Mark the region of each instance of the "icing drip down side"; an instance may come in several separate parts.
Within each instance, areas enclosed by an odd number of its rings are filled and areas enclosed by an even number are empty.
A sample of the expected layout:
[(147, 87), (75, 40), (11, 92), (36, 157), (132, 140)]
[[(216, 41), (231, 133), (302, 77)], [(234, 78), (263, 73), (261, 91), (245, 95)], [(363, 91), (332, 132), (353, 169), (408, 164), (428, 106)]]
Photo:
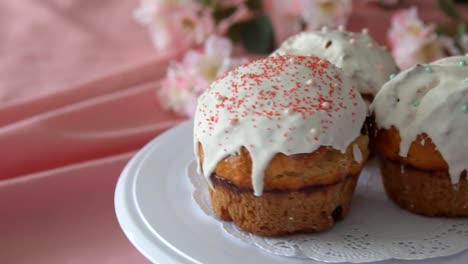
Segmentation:
[(466, 58), (455, 59), (460, 62), (455, 64), (453, 59), (426, 65), (418, 65), (402, 72), (384, 85), (382, 89), (377, 95), (371, 107), (375, 114), (376, 125), (380, 128), (390, 129), (392, 126), (398, 129), (401, 137), (400, 148), (400, 156), (406, 157), (412, 143), (419, 135), (424, 133), (429, 136), (449, 166), (449, 172), (453, 184), (458, 183), (461, 173), (468, 168), (468, 74), (468, 64), (463, 62)]
[(357, 82), (357, 87), (361, 94), (365, 94), (374, 96), (387, 80), (389, 75), (399, 71), (391, 54), (371, 38), (365, 30), (363, 33), (357, 33), (338, 30), (323, 30), (314, 32), (304, 32), (291, 37), (284, 42), (281, 46), (274, 54), (284, 55), (286, 54), (293, 55), (316, 56), (329, 61), (336, 66), (342, 69), (350, 77)]
[(253, 62), (239, 67), (216, 80), (207, 91), (199, 97), (194, 123), (194, 150), (198, 159), (198, 142), (203, 146), (204, 154), (203, 164), (198, 160), (199, 169), (209, 182), (218, 162), (230, 155), (237, 155), (243, 146), (249, 151), (252, 161), (252, 182), (254, 195), (262, 195), (264, 171), (274, 155), (278, 153), (289, 155), (313, 152), (321, 146), (329, 146), (342, 152), (358, 137), (366, 115), (366, 105), (356, 89), (342, 71), (326, 61), (315, 57), (293, 56), (275, 56)]

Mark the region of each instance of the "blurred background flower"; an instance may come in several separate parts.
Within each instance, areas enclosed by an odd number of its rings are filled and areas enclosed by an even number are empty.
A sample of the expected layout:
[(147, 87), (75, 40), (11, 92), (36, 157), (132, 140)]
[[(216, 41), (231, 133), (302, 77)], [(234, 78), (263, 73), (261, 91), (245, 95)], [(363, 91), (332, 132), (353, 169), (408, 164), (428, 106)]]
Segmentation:
[[(268, 54), (274, 50), (275, 43), (303, 30), (315, 30), (322, 26), (335, 27), (346, 23), (352, 7), (352, 0), (294, 0), (288, 1), (234, 0), (141, 0), (134, 12), (134, 18), (140, 23), (146, 27), (156, 49), (162, 51), (169, 49), (187, 50), (182, 61), (172, 61), (162, 82), (157, 94), (161, 103), (165, 108), (186, 116), (193, 116), (195, 111), (197, 98), (210, 84), (216, 78), (234, 67), (248, 60), (244, 58), (233, 58), (234, 47), (242, 53), (257, 54)], [(271, 18), (279, 19), (274, 27)], [(264, 3), (270, 4), (265, 8)]]
[(163, 50), (169, 48), (181, 50), (185, 49), (195, 44), (201, 44), (215, 30), (213, 18), (208, 8), (201, 5), (194, 1), (188, 0), (142, 0), (137, 8), (134, 12), (134, 16), (136, 20), (144, 25), (146, 25), (154, 45), (159, 50)]
[(185, 55), (182, 62), (174, 62), (168, 67), (166, 77), (162, 80), (160, 89), (158, 91), (158, 96), (163, 106), (168, 109), (183, 115), (193, 116), (195, 112), (197, 97), (207, 89), (211, 83), (218, 77), (233, 68), (248, 61), (246, 58), (232, 58), (233, 46), (231, 41), (227, 38), (216, 36), (210, 36), (206, 41), (202, 48), (195, 50), (189, 50)]
[(156, 48), (162, 50), (169, 48), (183, 49), (201, 44), (212, 34), (225, 35), (246, 51), (252, 53), (268, 54), (275, 48), (275, 39), (277, 44), (289, 36), (304, 30), (315, 30), (324, 26), (335, 28), (341, 25), (345, 25), (352, 10), (352, 0), (272, 0), (268, 1), (256, 0), (141, 0), (133, 15), (137, 21), (146, 26)]
[[(141, 0), (134, 12), (135, 19), (146, 27), (156, 49), (163, 52), (168, 49), (186, 52), (183, 61), (173, 61), (167, 70), (167, 74), (158, 93), (158, 97), (165, 108), (187, 116), (193, 116), (197, 97), (207, 88), (214, 79), (247, 59), (235, 59), (233, 53), (240, 54), (269, 54), (287, 38), (302, 31), (313, 31), (325, 26), (332, 29), (341, 26), (345, 27), (351, 14), (353, 4), (352, 0), (172, 0)], [(391, 51), (399, 67), (404, 69), (419, 63), (426, 63), (445, 56), (462, 54), (468, 52), (468, 24), (464, 22), (452, 0), (437, 0), (439, 8), (451, 21), (446, 24), (436, 24), (426, 23), (420, 18), (416, 7), (397, 10), (393, 14), (387, 36)], [(387, 9), (396, 8), (405, 1), (395, 0), (367, 0), (368, 4)]]
[(341, 25), (346, 25), (349, 16), (352, 10), (352, 0), (294, 0), (288, 1), (276, 0), (272, 0), (272, 18), (274, 21), (274, 27), (276, 42), (279, 44), (290, 36), (304, 30), (310, 31), (319, 29), (323, 26), (326, 26), (330, 28), (335, 28)]
[(324, 26), (332, 27), (337, 27), (341, 25), (345, 25), (350, 14), (352, 10), (352, 0), (302, 0), (302, 10), (303, 10), (301, 14), (306, 26), (306, 30), (315, 30)]
[(444, 47), (435, 32), (435, 25), (425, 25), (418, 15), (416, 6), (410, 8), (396, 12), (392, 18), (391, 25), (388, 34), (389, 42), (391, 46), (393, 55), (399, 67), (403, 69), (410, 67), (418, 63), (423, 63), (438, 59), (444, 56)]
[(412, 7), (398, 11), (393, 15), (388, 33), (388, 39), (392, 50), (392, 54), (401, 69), (406, 69), (416, 64), (427, 63), (440, 58), (447, 56), (459, 55), (468, 52), (468, 24), (464, 22), (456, 7), (455, 3), (451, 0), (439, 0), (438, 3), (440, 8), (445, 15), (451, 19), (450, 24), (425, 24), (418, 15), (418, 11), (416, 7)]

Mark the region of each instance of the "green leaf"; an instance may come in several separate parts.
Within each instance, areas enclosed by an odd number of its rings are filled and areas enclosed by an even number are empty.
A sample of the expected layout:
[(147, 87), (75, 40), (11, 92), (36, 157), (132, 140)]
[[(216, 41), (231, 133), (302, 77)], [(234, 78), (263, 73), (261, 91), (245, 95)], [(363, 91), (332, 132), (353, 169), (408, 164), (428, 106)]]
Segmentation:
[(455, 37), (455, 46), (460, 50), (463, 52), (468, 52), (468, 51), (464, 50), (461, 42), (462, 40), (463, 35), (468, 34), (468, 24), (464, 23), (462, 23), (457, 25), (457, 29)]
[(228, 29), (227, 36), (235, 43), (240, 43), (241, 41), (241, 34), (243, 23), (237, 23), (235, 24), (234, 24)]
[(436, 24), (435, 33), (438, 35), (447, 35), (447, 31), (444, 25), (438, 24), (437, 26)]
[(247, 7), (252, 10), (257, 11), (262, 9), (263, 8), (263, 4), (262, 0), (247, 0), (246, 3)]
[(228, 35), (234, 42), (241, 43), (245, 50), (252, 53), (261, 54), (267, 54), (271, 53), (274, 49), (274, 35), (272, 25), (270, 20), (268, 16), (264, 15), (260, 15), (250, 20), (238, 23), (233, 25), (228, 31)]
[(213, 12), (213, 16), (216, 22), (217, 23), (222, 20), (229, 17), (230, 16), (238, 9), (235, 7), (229, 7), (227, 8), (218, 9)]
[(468, 33), (468, 24), (466, 23), (462, 23), (457, 25), (457, 35), (461, 35), (460, 36)]
[(196, 0), (198, 3), (206, 7), (210, 7), (214, 9), (218, 8), (221, 4), (221, 3), (219, 2), (223, 0)]
[(454, 19), (459, 20), (461, 17), (456, 5), (453, 1), (454, 0), (438, 0), (438, 2), (439, 6), (444, 13), (448, 16)]
[(208, 6), (209, 5), (211, 1), (209, 0), (195, 0), (200, 4), (206, 6)]

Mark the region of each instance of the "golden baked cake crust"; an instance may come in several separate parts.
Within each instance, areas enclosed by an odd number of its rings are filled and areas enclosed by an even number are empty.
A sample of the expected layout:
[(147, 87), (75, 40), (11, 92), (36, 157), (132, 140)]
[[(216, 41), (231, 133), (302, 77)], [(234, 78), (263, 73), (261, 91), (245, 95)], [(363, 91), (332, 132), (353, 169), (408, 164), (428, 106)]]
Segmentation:
[(366, 116), (367, 108), (352, 80), (341, 70), (326, 60), (311, 56), (278, 56), (274, 55), (239, 67), (214, 81), (210, 88), (199, 97), (194, 122), (194, 149), (198, 164), (198, 170), (211, 185), (211, 200), (216, 212), (221, 219), (234, 221), (241, 229), (260, 235), (280, 235), (301, 232), (315, 232), (327, 229), (347, 212), (358, 176), (368, 158), (368, 137), (360, 133)]
[(228, 182), (217, 177), (212, 177), (215, 190), (209, 189), (213, 208), (220, 219), (227, 221), (234, 221), (237, 226), (246, 231), (257, 235), (276, 236), (297, 233), (317, 232), (324, 231), (332, 227), (335, 222), (344, 218), (350, 209), (353, 194), (359, 175), (349, 175), (338, 182), (327, 185), (320, 185), (299, 191), (266, 191), (260, 196), (256, 196), (249, 190), (243, 190)]
[(464, 217), (468, 216), (468, 182), (466, 178), (466, 170), (461, 176), (460, 181), (456, 184), (452, 184), (450, 176), (448, 172), (448, 165), (437, 150), (431, 139), (426, 134), (418, 135), (417, 139), (411, 144), (407, 157), (403, 157), (399, 156), (400, 137), (398, 129), (392, 128), (390, 129), (378, 129), (377, 136), (375, 142), (376, 149), (380, 158), (380, 164), (382, 177), (385, 189), (389, 197), (401, 207), (415, 213), (430, 216), (439, 216)]
[(381, 170), (385, 187), (390, 197), (402, 207), (416, 213), (432, 216), (467, 216), (468, 200), (466, 185), (466, 173), (468, 169), (468, 121), (468, 89), (466, 76), (468, 76), (468, 56), (454, 56), (427, 64), (418, 64), (400, 72), (385, 83), (377, 94), (370, 108), (373, 112), (378, 129), (375, 141), (375, 148), (381, 160)]
[[(210, 178), (214, 188), (209, 190), (214, 211), (221, 220), (232, 221), (243, 230), (259, 235), (274, 236), (297, 233), (325, 231), (331, 227), (335, 222), (344, 218), (350, 209), (353, 193), (361, 171), (367, 161), (369, 153), (367, 136), (360, 136), (350, 145), (345, 153), (323, 146), (313, 153), (288, 156), (279, 153), (271, 160), (265, 172), (265, 187), (262, 196), (255, 196), (252, 189), (250, 173), (252, 163), (248, 152), (244, 148), (237, 156), (228, 156), (218, 164), (214, 175)], [(353, 152), (354, 144), (359, 146), (362, 156), (362, 161), (356, 162)], [(199, 146), (200, 161), (204, 160), (203, 147)]]
[(385, 189), (389, 197), (401, 207), (410, 211), (427, 216), (440, 216), (463, 217), (468, 217), (468, 182), (465, 170), (460, 180), (456, 185), (452, 185), (449, 174), (445, 171), (435, 170), (425, 170), (417, 169), (409, 165), (405, 165), (382, 157), (381, 162), (381, 171)]
[(408, 164), (414, 167), (427, 170), (448, 170), (448, 165), (437, 150), (431, 139), (425, 134), (418, 135), (417, 139), (411, 144), (407, 157), (403, 157), (399, 156), (399, 151), (401, 138), (399, 132), (395, 127), (390, 129), (378, 129), (375, 141), (376, 150), (381, 156), (394, 161), (400, 161), (403, 163)]
[[(275, 155), (268, 165), (265, 171), (264, 186), (264, 191), (277, 190), (298, 190), (316, 185), (332, 184), (340, 181), (349, 175), (354, 175), (359, 173), (363, 167), (369, 155), (368, 144), (368, 136), (362, 135), (355, 140), (347, 149), (346, 153), (344, 154), (337, 150), (327, 147), (320, 147), (317, 151), (307, 154), (300, 154), (289, 156), (279, 153)], [(229, 156), (218, 163), (214, 173), (219, 177), (230, 182), (240, 188), (252, 189), (251, 176), (252, 161), (248, 151), (244, 147), (237, 156)], [(359, 147), (363, 160), (359, 163), (354, 160), (353, 151), (353, 147), (356, 143)], [(202, 163), (204, 158), (203, 151), (203, 146), (199, 145), (199, 154), (200, 160)]]

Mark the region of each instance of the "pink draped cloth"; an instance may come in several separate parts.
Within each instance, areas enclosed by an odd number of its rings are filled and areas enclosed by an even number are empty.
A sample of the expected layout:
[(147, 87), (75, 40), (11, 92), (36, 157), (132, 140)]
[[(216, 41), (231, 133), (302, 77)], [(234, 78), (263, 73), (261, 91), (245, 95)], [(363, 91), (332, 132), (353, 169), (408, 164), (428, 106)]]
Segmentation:
[(92, 1), (65, 0), (25, 1), (6, 0), (0, 2), (0, 83), (0, 161), (0, 240), (0, 263), (148, 263), (126, 239), (116, 221), (113, 204), (113, 193), (119, 174), (134, 152), (160, 133), (180, 122), (182, 118), (162, 109), (155, 97), (159, 79), (163, 76), (168, 61), (179, 54), (169, 51), (165, 54), (156, 54), (144, 29), (132, 21), (131, 14), (137, 0), (113, 1), (108, 0)]
[[(163, 54), (155, 54), (145, 30), (132, 20), (131, 13), (137, 0), (99, 1), (60, 0), (24, 1), (5, 0), (0, 2), (0, 159), (0, 263), (146, 263), (145, 259), (126, 240), (116, 221), (113, 206), (113, 192), (119, 173), (134, 153), (155, 136), (179, 123), (183, 118), (162, 109), (155, 96), (159, 81), (165, 72), (168, 61), (181, 55), (170, 51)], [(351, 18), (350, 29), (357, 30), (364, 26), (383, 44), (390, 13), (365, 5), (363, 1), (355, 1), (355, 12)], [(441, 19), (432, 6), (420, 0), (423, 17)]]

